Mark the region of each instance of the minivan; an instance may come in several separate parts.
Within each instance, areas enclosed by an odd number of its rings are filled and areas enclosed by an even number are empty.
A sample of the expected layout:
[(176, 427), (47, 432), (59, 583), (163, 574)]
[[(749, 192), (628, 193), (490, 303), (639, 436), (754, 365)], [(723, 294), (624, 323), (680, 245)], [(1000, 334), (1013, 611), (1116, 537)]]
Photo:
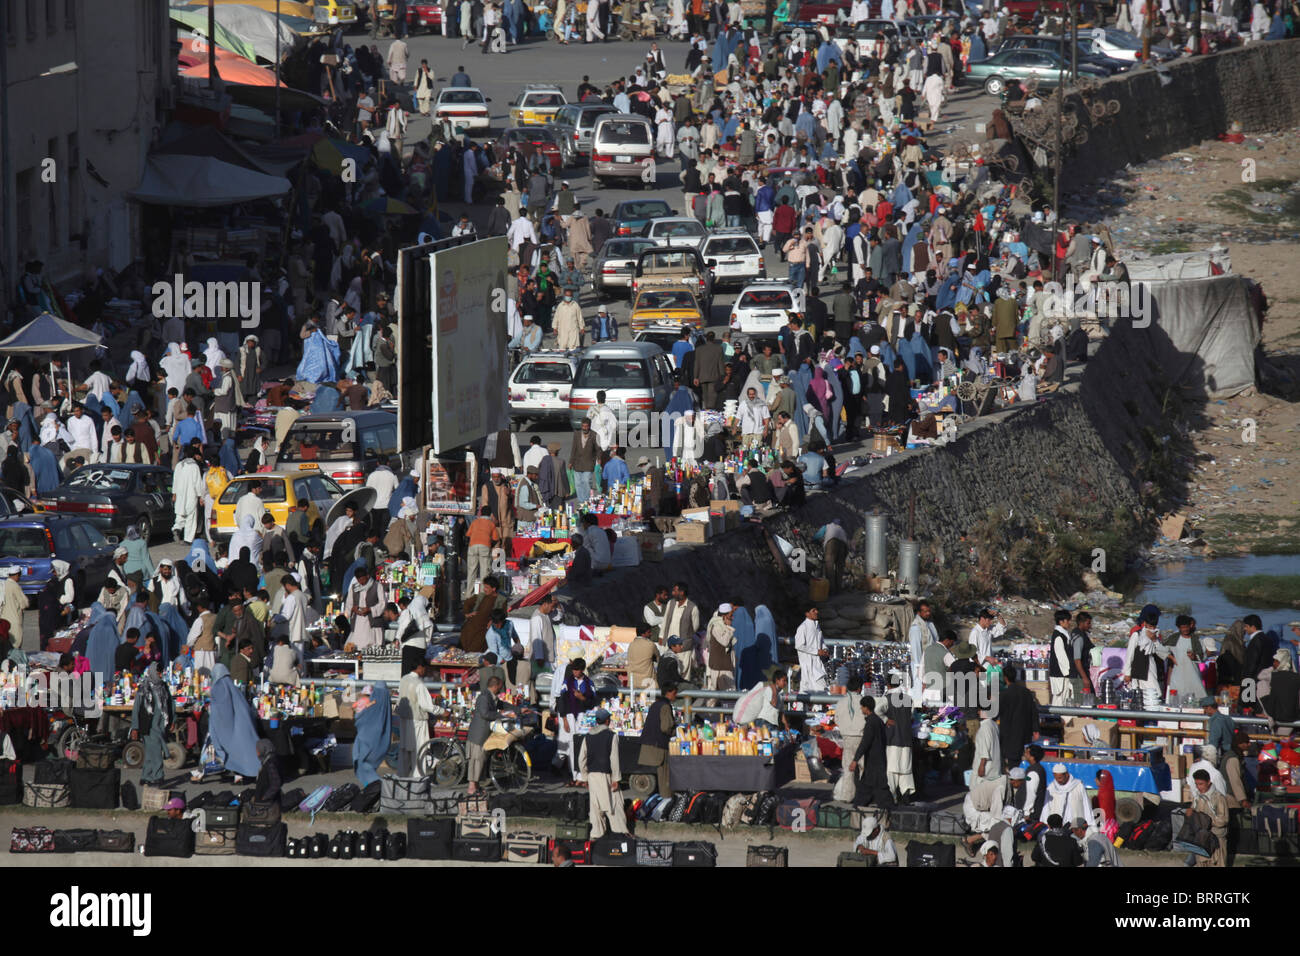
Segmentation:
[(624, 342), (594, 345), (587, 348), (580, 354), (569, 403), (571, 424), (576, 430), (597, 402), (597, 393), (603, 391), (606, 395), (606, 403), (623, 421), (626, 414), (634, 412), (649, 413), (664, 410), (671, 394), (673, 370), (671, 359), (660, 346), (651, 342)]
[(558, 133), (564, 137), (573, 157), (586, 157), (590, 155), (595, 126), (601, 116), (616, 113), (613, 107), (603, 103), (567, 104), (557, 112), (553, 125)]
[(593, 188), (601, 188), (603, 179), (638, 179), (649, 189), (654, 188), (656, 182), (654, 144), (654, 134), (650, 121), (638, 115), (614, 113), (602, 116), (597, 120), (591, 146), (591, 171)]
[(381, 462), (387, 462), (398, 455), (397, 419), (394, 414), (375, 410), (361, 410), (302, 416), (295, 421), (286, 435), (276, 460), (276, 471), (317, 471), (331, 478), (346, 490), (364, 485), (368, 475)]

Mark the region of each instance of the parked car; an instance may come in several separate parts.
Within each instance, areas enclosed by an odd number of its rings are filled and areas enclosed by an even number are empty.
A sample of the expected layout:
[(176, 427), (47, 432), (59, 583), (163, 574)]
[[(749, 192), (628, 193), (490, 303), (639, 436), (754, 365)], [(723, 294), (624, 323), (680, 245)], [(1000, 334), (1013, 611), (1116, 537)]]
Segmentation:
[(569, 399), (578, 362), (578, 351), (544, 350), (527, 354), (512, 373), (507, 385), (511, 427), (517, 431), (528, 422), (552, 421), (567, 422), (569, 418)]
[(572, 147), (574, 157), (589, 158), (595, 125), (600, 116), (618, 111), (613, 107), (603, 103), (567, 104), (557, 112), (553, 125), (558, 135)]
[(805, 292), (782, 279), (769, 279), (749, 284), (743, 289), (732, 308), (730, 315), (730, 328), (750, 336), (774, 336), (787, 325), (791, 317), (802, 319), (806, 305)]
[[(346, 490), (363, 485), (369, 473), (382, 461), (388, 461), (399, 454), (396, 416), (387, 412), (372, 410), (361, 410), (302, 416), (295, 421), (286, 435), (276, 460), (276, 469), (283, 471), (317, 471), (331, 478)], [(409, 463), (410, 452), (402, 456), (405, 463)]]
[(621, 417), (626, 413), (648, 413), (665, 410), (671, 392), (673, 369), (671, 359), (659, 346), (650, 342), (629, 342), (625, 343), (606, 343), (589, 347), (581, 354), (570, 398), (570, 417), (572, 426), (576, 429), (596, 402), (597, 393), (604, 390), (607, 404)]
[(647, 190), (656, 186), (656, 172), (653, 129), (649, 120), (640, 115), (612, 113), (598, 117), (593, 134), (590, 168), (593, 188), (600, 188), (606, 180), (638, 180)]
[(336, 0), (314, 0), (314, 22), (321, 24), (327, 24), (331, 26), (341, 25), (346, 28), (357, 23), (358, 18), (356, 10), (353, 4)]
[(701, 328), (707, 325), (707, 317), (690, 286), (680, 285), (653, 285), (640, 290), (635, 294), (628, 325), (634, 334), (653, 325)]
[(605, 240), (594, 262), (593, 287), (599, 299), (607, 298), (614, 290), (627, 290), (630, 286), (636, 263), (642, 251), (656, 247), (656, 242), (642, 237), (628, 238), (617, 237)]
[(0, 517), (19, 516), (29, 516), (45, 511), (44, 507), (31, 500), (24, 495), (8, 487), (0, 486)]
[[(1042, 50), (1008, 50), (999, 52), (984, 60), (970, 63), (968, 71), (972, 80), (983, 83), (984, 91), (992, 95), (1000, 95), (1004, 90), (1008, 81), (1014, 79), (1024, 83), (1032, 79), (1037, 81), (1039, 88), (1045, 90), (1055, 89), (1063, 63), (1058, 53)], [(1101, 78), (1107, 75), (1104, 70), (1085, 63), (1079, 63), (1079, 73)]]
[(413, 33), (423, 30), (427, 32), (441, 32), (443, 7), (440, 3), (427, 0), (408, 0), (407, 15), (408, 30)]
[(509, 113), (511, 122), (519, 126), (530, 125), (543, 125), (552, 122), (559, 109), (568, 103), (560, 87), (547, 83), (529, 83), (511, 104)]
[(564, 156), (555, 131), (543, 126), (513, 127), (504, 131), (496, 143), (498, 155), (504, 155), (506, 151), (513, 147), (526, 159), (537, 153), (544, 156), (552, 169), (562, 168), (564, 161)]
[(685, 247), (657, 248), (642, 251), (637, 261), (630, 289), (634, 298), (641, 289), (657, 286), (674, 286), (684, 285), (694, 291), (707, 319), (712, 305), (712, 274), (697, 250)]
[(743, 227), (733, 227), (716, 230), (707, 237), (700, 248), (700, 253), (712, 271), (715, 286), (741, 284), (766, 277), (766, 268), (762, 253), (755, 239)]
[[(671, 357), (673, 345), (680, 340), (682, 330), (680, 326), (653, 324), (635, 333), (634, 341), (657, 345)], [(698, 330), (692, 329), (690, 335), (690, 343), (697, 348), (704, 340), (703, 336)]]
[(31, 518), (11, 517), (0, 519), (0, 563), (21, 568), (20, 587), (28, 597), (34, 596), (48, 583), (53, 573), (51, 561), (57, 558), (68, 563), (79, 603), (91, 598), (101, 588), (110, 567), (117, 538), (109, 539), (85, 518), (71, 515), (43, 514)]
[(698, 249), (709, 233), (703, 224), (693, 217), (664, 217), (651, 220), (643, 229), (643, 235), (647, 238), (654, 240), (656, 245), (663, 247), (688, 247)]
[(147, 542), (158, 531), (169, 532), (173, 523), (172, 483), (173, 473), (171, 468), (159, 465), (114, 463), (84, 465), (66, 477), (62, 483), (42, 498), (41, 502), (48, 513), (79, 515), (106, 535), (123, 537), (128, 527), (135, 527)]
[[(1053, 53), (1064, 58), (1067, 72), (1070, 65), (1070, 48), (1069, 39), (1060, 36), (1016, 34), (1006, 37), (998, 48), (997, 52), (1016, 50), (1041, 50)], [(1090, 43), (1082, 32), (1077, 39), (1077, 62), (1081, 67), (1086, 64), (1104, 71), (1104, 75), (1112, 75), (1130, 70), (1134, 65), (1132, 60), (1121, 60), (1091, 52)]]
[[(1093, 54), (1126, 61), (1140, 61), (1143, 44), (1141, 38), (1131, 33), (1113, 28), (1095, 27), (1089, 30), (1080, 31), (1079, 38), (1081, 45), (1086, 47)], [(1150, 59), (1163, 62), (1175, 59), (1180, 55), (1180, 51), (1170, 46), (1152, 44), (1149, 49)]]
[(490, 125), (490, 113), (487, 103), (492, 102), (479, 89), (472, 87), (445, 87), (439, 91), (433, 106), (433, 114), (437, 120), (450, 122), (454, 130), (487, 130)]
[(301, 500), (308, 500), (308, 523), (313, 533), (323, 538), (325, 529), (324, 518), (333, 504), (345, 494), (344, 489), (332, 479), (316, 471), (256, 473), (237, 476), (226, 487), (215, 502), (209, 521), (211, 535), (220, 540), (227, 540), (236, 532), (235, 513), (239, 498), (248, 492), (251, 483), (256, 481), (262, 484), (260, 496), (279, 526), (283, 528)]
[(632, 199), (618, 202), (612, 211), (611, 216), (616, 235), (621, 236), (639, 235), (647, 223), (653, 219), (675, 215), (674, 212), (666, 201), (658, 199)]

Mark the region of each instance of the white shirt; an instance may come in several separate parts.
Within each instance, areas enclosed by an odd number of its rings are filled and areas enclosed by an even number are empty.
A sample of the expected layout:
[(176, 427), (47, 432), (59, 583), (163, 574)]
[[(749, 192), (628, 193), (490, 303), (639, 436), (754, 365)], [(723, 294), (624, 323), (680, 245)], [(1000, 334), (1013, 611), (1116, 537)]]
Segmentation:
[(306, 642), (305, 627), (305, 612), (303, 606), (302, 590), (298, 590), (291, 592), (286, 591), (280, 612), (288, 625), (288, 636), (291, 643), (302, 644)]
[(818, 654), (824, 647), (823, 636), (818, 622), (806, 617), (794, 634), (794, 643), (798, 653), (802, 676), (800, 688), (801, 692), (823, 692), (826, 688), (826, 666)]
[[(427, 601), (424, 597), (417, 594), (399, 616), (394, 623), (396, 633), (402, 642), (402, 646), (423, 647), (427, 646), (427, 636), (433, 630), (433, 625), (428, 613)], [(402, 636), (412, 622), (416, 625), (417, 630), (408, 637), (402, 640)]]
[(260, 496), (250, 491), (241, 496), (237, 502), (235, 513), (235, 527), (242, 530), (245, 526), (244, 516), (251, 516), (254, 522), (253, 526), (254, 530), (260, 530), (262, 517), (266, 512), (264, 501)]
[(377, 510), (387, 509), (393, 492), (397, 487), (399, 483), (397, 476), (389, 468), (379, 468), (368, 476), (365, 486), (376, 490), (376, 497), (373, 508)]
[(553, 624), (547, 616), (539, 611), (529, 621), (529, 659), (534, 661), (543, 660), (550, 662), (554, 659), (555, 636)]
[(542, 444), (530, 445), (528, 451), (523, 454), (522, 461), (522, 469), (526, 475), (528, 467), (536, 467), (540, 469), (541, 461), (547, 456), (548, 452), (546, 446)]
[(855, 852), (860, 846), (876, 852), (877, 863), (881, 865), (897, 863), (898, 859), (896, 847), (890, 835), (882, 828), (874, 838), (860, 833), (854, 844)]
[(524, 241), (529, 241), (538, 244), (538, 237), (531, 221), (526, 216), (521, 216), (513, 221), (507, 231), (507, 239), (511, 249), (517, 251)]
[(84, 384), (88, 387), (88, 394), (101, 398), (104, 394), (109, 392), (111, 387), (111, 381), (107, 375), (101, 371), (97, 371), (88, 377)]
[(83, 412), (81, 416), (74, 415), (67, 420), (67, 429), (73, 440), (69, 443), (72, 449), (85, 448), (94, 451), (97, 447), (94, 424), (91, 418)]
[(999, 622), (995, 622), (991, 628), (986, 629), (977, 623), (972, 629), (967, 639), (975, 646), (977, 653), (976, 658), (978, 663), (982, 663), (988, 658), (992, 658), (992, 641), (1004, 635), (1005, 627)]

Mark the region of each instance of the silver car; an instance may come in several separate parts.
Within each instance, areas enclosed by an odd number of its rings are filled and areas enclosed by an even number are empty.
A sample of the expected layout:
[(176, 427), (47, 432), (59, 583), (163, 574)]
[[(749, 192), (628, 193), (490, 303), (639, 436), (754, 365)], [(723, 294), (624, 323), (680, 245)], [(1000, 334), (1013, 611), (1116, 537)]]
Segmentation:
[(552, 126), (565, 144), (569, 155), (573, 157), (590, 158), (592, 141), (596, 121), (601, 115), (618, 112), (614, 107), (603, 103), (593, 104), (572, 104), (562, 107), (557, 113)]
[(703, 223), (693, 217), (666, 217), (654, 219), (647, 223), (643, 231), (643, 236), (654, 240), (657, 245), (664, 247), (688, 247), (698, 249), (709, 234)]
[(528, 422), (549, 421), (563, 422), (569, 419), (569, 398), (578, 362), (577, 353), (558, 350), (543, 350), (527, 354), (511, 374), (507, 387), (511, 426), (516, 431)]
[(625, 290), (629, 288), (636, 264), (642, 252), (655, 247), (655, 240), (637, 237), (633, 238), (612, 238), (605, 241), (595, 262), (593, 284), (597, 297), (608, 298), (615, 290)]

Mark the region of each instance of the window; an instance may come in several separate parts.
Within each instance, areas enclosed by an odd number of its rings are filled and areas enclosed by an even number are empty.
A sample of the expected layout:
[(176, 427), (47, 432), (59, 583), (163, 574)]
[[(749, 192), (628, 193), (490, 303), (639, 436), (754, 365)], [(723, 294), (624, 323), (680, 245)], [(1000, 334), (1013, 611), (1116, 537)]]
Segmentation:
[(56, 553), (65, 555), (74, 550), (73, 543), (73, 538), (69, 530), (64, 527), (56, 528), (53, 535), (55, 544)]
[(309, 482), (305, 479), (295, 479), (293, 483), (295, 501), (311, 500), (312, 496), (309, 489)]
[(649, 122), (623, 121), (611, 121), (602, 124), (597, 134), (599, 143), (603, 146), (644, 145), (651, 144)]
[(107, 538), (97, 529), (93, 526), (85, 523), (82, 523), (77, 525), (88, 541), (91, 547), (98, 548), (104, 548), (110, 546)]
[(287, 461), (298, 460), (347, 461), (354, 458), (354, 443), (343, 441), (341, 425), (328, 425), (316, 428), (298, 427), (292, 428), (286, 437), (280, 457)]
[(711, 240), (707, 246), (706, 256), (735, 255), (757, 255), (759, 251), (753, 239), (748, 237), (736, 237), (734, 238), (724, 238)]
[(69, 533), (74, 549), (79, 550), (87, 550), (92, 546), (86, 530), (88, 526), (83, 524), (75, 524), (69, 529)]
[(514, 380), (516, 384), (568, 384), (571, 380), (571, 366), (566, 362), (528, 362), (519, 367)]
[(318, 501), (333, 501), (343, 496), (344, 492), (342, 488), (330, 478), (323, 476), (314, 476), (308, 479), (312, 499)]
[(788, 310), (794, 307), (790, 294), (783, 290), (747, 290), (737, 304), (737, 308), (783, 309)]
[(649, 387), (649, 377), (645, 361), (634, 359), (623, 360), (615, 359), (589, 359), (583, 361), (579, 367), (575, 384), (579, 388), (616, 389), (643, 388)]
[(99, 467), (88, 467), (80, 470), (66, 482), (67, 487), (84, 491), (98, 493), (128, 493), (133, 485), (133, 473), (126, 469), (107, 469)]

